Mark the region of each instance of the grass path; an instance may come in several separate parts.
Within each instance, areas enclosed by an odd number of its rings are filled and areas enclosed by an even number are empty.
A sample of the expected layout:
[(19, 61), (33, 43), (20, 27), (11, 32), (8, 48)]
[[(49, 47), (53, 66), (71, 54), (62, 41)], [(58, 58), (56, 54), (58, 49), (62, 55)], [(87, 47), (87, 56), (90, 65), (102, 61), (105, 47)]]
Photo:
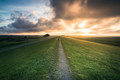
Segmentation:
[(60, 76), (59, 80), (73, 80), (73, 77), (69, 66), (65, 55), (64, 52), (63, 47), (60, 39), (59, 41), (59, 65), (58, 69), (59, 69)]

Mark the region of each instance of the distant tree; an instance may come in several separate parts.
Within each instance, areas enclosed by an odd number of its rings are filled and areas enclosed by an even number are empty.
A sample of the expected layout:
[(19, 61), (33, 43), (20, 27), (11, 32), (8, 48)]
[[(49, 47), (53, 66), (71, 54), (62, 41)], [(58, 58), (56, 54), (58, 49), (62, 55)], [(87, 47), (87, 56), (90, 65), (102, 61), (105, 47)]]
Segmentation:
[(46, 34), (42, 37), (49, 37), (50, 35), (51, 34)]

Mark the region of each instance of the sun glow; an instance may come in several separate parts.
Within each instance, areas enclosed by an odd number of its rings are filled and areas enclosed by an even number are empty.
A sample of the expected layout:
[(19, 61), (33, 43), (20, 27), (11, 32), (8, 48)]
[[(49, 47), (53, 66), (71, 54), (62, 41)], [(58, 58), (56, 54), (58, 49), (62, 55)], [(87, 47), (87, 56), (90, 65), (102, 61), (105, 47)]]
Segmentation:
[(92, 29), (88, 28), (86, 28), (87, 22), (89, 21), (85, 20), (84, 21), (77, 23), (79, 22), (76, 22), (72, 23), (70, 27), (68, 29), (67, 27), (67, 32), (73, 33), (74, 34), (87, 35), (91, 35), (90, 32), (92, 32)]
[(82, 22), (84, 23), (80, 23), (79, 28), (81, 28), (85, 27), (85, 26), (87, 22), (87, 21)]
[(79, 31), (83, 33), (82, 35), (90, 35), (91, 30), (89, 29), (78, 29), (75, 31)]

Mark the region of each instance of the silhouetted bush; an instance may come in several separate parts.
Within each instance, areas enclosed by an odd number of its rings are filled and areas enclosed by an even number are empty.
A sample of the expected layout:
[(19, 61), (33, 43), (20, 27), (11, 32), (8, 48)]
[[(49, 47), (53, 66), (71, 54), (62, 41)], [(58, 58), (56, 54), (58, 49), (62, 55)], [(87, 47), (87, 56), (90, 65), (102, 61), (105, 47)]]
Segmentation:
[(51, 35), (48, 34), (46, 34), (42, 37), (49, 37)]

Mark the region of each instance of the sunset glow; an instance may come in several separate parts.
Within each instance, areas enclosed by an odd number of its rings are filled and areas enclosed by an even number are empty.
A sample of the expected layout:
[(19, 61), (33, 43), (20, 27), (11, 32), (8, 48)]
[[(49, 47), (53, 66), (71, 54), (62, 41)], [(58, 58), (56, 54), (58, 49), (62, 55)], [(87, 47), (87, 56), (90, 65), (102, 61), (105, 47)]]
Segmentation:
[[(112, 5), (108, 0), (107, 4), (101, 2), (103, 1), (103, 0), (98, 3), (97, 0), (96, 1), (88, 0), (74, 0), (71, 2), (68, 0), (65, 1), (61, 0), (42, 0), (38, 1), (34, 0), (32, 1), (30, 0), (29, 2), (25, 1), (21, 2), (20, 0), (16, 5), (16, 2), (11, 3), (9, 0), (8, 3), (0, 1), (0, 34), (3, 35), (8, 35), (6, 34), (12, 35), (16, 34), (21, 35), (19, 34), (37, 35), (35, 34), (41, 35), (45, 33), (49, 33), (53, 35), (68, 35), (72, 34), (81, 35), (108, 35), (119, 36), (120, 34), (120, 18), (119, 7), (118, 3), (115, 2), (114, 1)], [(115, 5), (118, 5), (118, 7), (115, 7)], [(24, 4), (26, 5), (21, 5)], [(104, 6), (99, 6), (102, 5)]]
[(85, 22), (79, 24), (79, 27), (82, 28), (86, 26), (87, 21), (83, 21)]
[(120, 80), (120, 0), (0, 0), (0, 80)]

